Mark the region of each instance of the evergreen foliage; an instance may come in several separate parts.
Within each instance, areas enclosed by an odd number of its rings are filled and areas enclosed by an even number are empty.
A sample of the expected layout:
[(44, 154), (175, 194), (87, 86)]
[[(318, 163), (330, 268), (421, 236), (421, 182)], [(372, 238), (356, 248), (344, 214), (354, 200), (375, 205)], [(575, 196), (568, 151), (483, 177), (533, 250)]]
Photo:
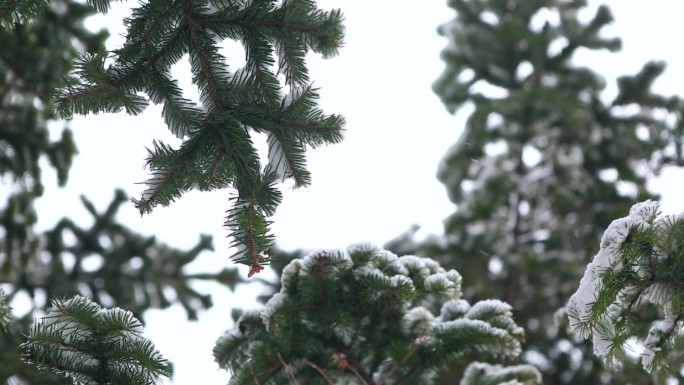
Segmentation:
[(466, 299), (498, 298), (512, 305), (516, 320), (526, 327), (529, 336), (522, 358), (541, 367), (546, 384), (649, 383), (650, 379), (638, 366), (626, 364), (621, 372), (609, 372), (595, 359), (588, 344), (579, 343), (553, 315), (568, 301), (604, 230), (614, 218), (620, 217), (635, 201), (656, 198), (646, 190), (646, 181), (666, 165), (683, 165), (682, 150), (684, 124), (681, 118), (684, 105), (678, 97), (665, 97), (652, 93), (651, 86), (664, 69), (664, 63), (648, 62), (639, 73), (618, 79), (618, 94), (613, 98), (605, 94), (605, 81), (590, 68), (577, 65), (572, 59), (578, 51), (619, 50), (620, 39), (605, 36), (601, 29), (613, 20), (609, 9), (602, 5), (586, 23), (577, 18), (587, 1), (538, 0), (519, 2), (492, 0), (452, 0), (449, 5), (458, 15), (437, 30), (450, 42), (441, 55), (447, 66), (433, 87), (451, 113), (463, 108), (470, 115), (459, 139), (442, 160), (438, 174), (457, 210), (445, 220), (445, 236), (417, 244), (408, 236), (385, 245), (396, 253), (419, 253), (463, 273)]
[(644, 369), (654, 373), (659, 383), (665, 383), (668, 377), (684, 382), (681, 362), (683, 355), (682, 331), (684, 326), (684, 288), (681, 281), (684, 276), (684, 214), (660, 217), (659, 205), (651, 200), (633, 206), (628, 216), (612, 222), (603, 235), (600, 250), (588, 266), (577, 291), (570, 299), (567, 309), (571, 328), (582, 337), (592, 339), (595, 353), (611, 366), (618, 366), (625, 361), (627, 343), (633, 336), (642, 344), (641, 361)]
[(25, 359), (40, 368), (65, 376), (77, 384), (90, 385), (147, 385), (157, 383), (161, 377), (170, 377), (172, 370), (171, 364), (156, 351), (153, 344), (142, 336), (142, 324), (130, 313), (119, 308), (105, 309), (81, 295), (68, 299), (55, 300), (49, 309), (47, 315), (32, 325), (28, 342), (22, 345)]
[[(145, 163), (152, 174), (140, 199), (133, 200), (142, 213), (148, 213), (157, 205), (166, 206), (190, 190), (237, 189), (225, 221), (236, 249), (233, 260), (251, 266), (250, 276), (260, 271), (270, 258), (264, 253), (273, 243), (268, 217), (273, 215), (282, 197), (275, 185), (290, 178), (296, 188), (310, 184), (310, 176), (305, 164), (304, 149), (341, 141), (344, 119), (336, 115), (325, 115), (316, 105), (318, 96), (308, 77), (304, 56), (310, 51), (329, 57), (335, 55), (343, 40), (342, 14), (337, 10), (326, 12), (317, 9), (315, 2), (308, 0), (256, 0), (250, 1), (166, 0), (142, 3), (124, 22), (127, 28), (126, 41), (122, 47), (111, 52), (89, 52), (77, 63), (73, 75), (57, 95), (57, 110), (63, 115), (126, 111), (134, 115), (143, 111), (149, 102), (164, 105), (162, 116), (170, 131), (183, 141), (178, 148), (155, 140)], [(170, 70), (185, 54), (190, 58), (193, 84), (200, 90), (200, 104), (185, 98)], [(246, 65), (242, 68), (230, 70), (218, 44), (227, 39), (241, 43), (245, 49)], [(256, 133), (266, 135), (269, 163), (262, 168), (253, 140)], [(109, 0), (90, 0), (101, 13), (107, 11)]]
[[(197, 311), (211, 306), (210, 296), (192, 289), (192, 280), (208, 280), (221, 282), (232, 289), (241, 280), (236, 269), (189, 275), (183, 270), (200, 252), (212, 250), (210, 237), (201, 237), (196, 246), (188, 250), (181, 250), (161, 243), (152, 236), (136, 233), (116, 220), (116, 212), (129, 198), (119, 190), (110, 205), (101, 212), (84, 196), (83, 203), (92, 216), (93, 224), (85, 228), (66, 217), (44, 233), (35, 230), (39, 215), (34, 206), (45, 190), (43, 175), (48, 166), (55, 171), (60, 185), (67, 184), (69, 170), (77, 152), (72, 133), (68, 128), (61, 128), (54, 110), (54, 90), (65, 86), (64, 77), (68, 75), (75, 60), (84, 52), (102, 52), (107, 33), (90, 31), (83, 27), (83, 21), (95, 11), (89, 5), (73, 0), (52, 0), (48, 8), (36, 13), (22, 13), (42, 1), (28, 0), (18, 2), (0, 2), (0, 172), (4, 202), (0, 207), (0, 281), (6, 294), (0, 308), (0, 318), (7, 326), (0, 329), (0, 383), (49, 385), (66, 383), (61, 377), (38, 372), (31, 366), (22, 363), (19, 347), (27, 333), (35, 311), (46, 306), (54, 299), (81, 294), (108, 306), (117, 306), (128, 309), (140, 320), (146, 309), (167, 307), (175, 303), (181, 304), (191, 319), (197, 318)], [(6, 303), (24, 294), (33, 300), (33, 310), (9, 319)]]
[[(116, 210), (128, 199), (120, 190), (104, 213), (82, 198), (95, 223), (84, 229), (66, 217), (46, 233), (36, 233), (35, 201), (44, 192), (39, 161), (46, 158), (63, 186), (76, 151), (69, 129), (61, 130), (61, 139), (50, 139), (47, 124), (62, 115), (120, 111), (137, 114), (150, 102), (164, 105), (163, 118), (181, 145), (153, 142), (146, 163), (151, 172), (148, 188), (135, 203), (142, 213), (170, 203), (189, 190), (235, 189), (225, 221), (238, 251), (233, 259), (251, 266), (251, 276), (275, 256), (279, 279), (261, 311), (233, 312), (238, 327), (217, 341), (214, 354), (220, 366), (233, 372), (232, 384), (455, 384), (541, 384), (541, 369), (547, 384), (654, 383), (623, 349), (633, 337), (643, 343), (641, 363), (660, 382), (682, 378), (682, 216), (660, 217), (655, 202), (636, 205), (628, 217), (614, 221), (636, 200), (652, 198), (644, 183), (666, 165), (683, 165), (684, 105), (679, 98), (656, 95), (649, 89), (664, 69), (663, 63), (649, 62), (638, 74), (618, 79), (619, 94), (607, 102), (601, 76), (571, 62), (577, 50), (619, 49), (619, 39), (602, 37), (601, 30), (612, 18), (603, 6), (587, 24), (576, 17), (586, 1), (536, 0), (521, 2), (494, 0), (450, 0), (457, 17), (438, 30), (451, 41), (442, 56), (448, 67), (433, 87), (451, 112), (467, 105), (473, 108), (463, 134), (441, 164), (439, 174), (458, 210), (446, 220), (446, 236), (416, 243), (409, 233), (386, 246), (399, 253), (425, 255), (398, 257), (388, 251), (357, 245), (346, 252), (315, 252), (301, 258), (274, 249), (268, 221), (282, 198), (275, 185), (289, 179), (296, 188), (310, 183), (304, 155), (305, 149), (342, 140), (343, 118), (321, 112), (303, 60), (308, 51), (332, 57), (343, 39), (340, 11), (322, 12), (310, 0), (162, 0), (142, 3), (125, 22), (128, 28), (125, 46), (111, 52), (104, 51), (105, 32), (89, 33), (81, 24), (94, 9), (74, 0), (10, 0), (0, 4), (0, 173), (14, 183), (0, 215), (0, 280), (9, 293), (0, 297), (0, 345), (0, 382), (44, 385), (72, 383), (153, 383), (172, 368), (139, 333), (144, 310), (179, 302), (192, 320), (211, 300), (191, 287), (192, 279), (216, 280), (232, 288), (241, 280), (234, 270), (191, 275), (182, 271), (201, 252), (212, 248), (206, 236), (192, 250), (176, 250), (116, 223)], [(571, 328), (583, 338), (592, 337), (594, 350), (603, 361), (623, 366), (621, 372), (607, 372), (591, 352), (592, 345), (575, 340), (553, 316), (568, 301), (596, 244), (602, 246), (567, 308)], [(28, 327), (32, 314), (14, 319), (6, 302), (21, 292), (54, 303), (47, 317)], [(172, 64), (189, 57), (193, 80), (201, 95), (199, 104), (187, 99), (169, 72)], [(242, 43), (247, 61), (245, 68), (229, 69), (219, 50), (225, 39)], [(262, 167), (253, 142), (260, 133), (268, 145), (268, 164)], [(30, 363), (70, 378), (36, 372), (20, 361), (23, 335), (29, 335), (23, 357)], [(96, 11), (107, 12), (111, 0), (89, 0)], [(106, 310), (85, 297), (131, 310)], [(83, 262), (98, 260), (96, 269)]]
[[(217, 362), (232, 373), (230, 384), (430, 384), (439, 370), (455, 362), (469, 362), (474, 359), (499, 360), (516, 357), (520, 352), (525, 333), (512, 319), (510, 306), (497, 300), (484, 300), (471, 305), (461, 298), (461, 276), (454, 270), (446, 271), (431, 259), (412, 256), (399, 257), (389, 252), (365, 246), (355, 246), (346, 251), (320, 251), (290, 262), (282, 271), (280, 292), (270, 298), (263, 309), (239, 315), (236, 328), (217, 341), (214, 352)], [(526, 384), (542, 383), (535, 367), (525, 366), (513, 369), (487, 370)], [(487, 383), (474, 378), (464, 384)]]

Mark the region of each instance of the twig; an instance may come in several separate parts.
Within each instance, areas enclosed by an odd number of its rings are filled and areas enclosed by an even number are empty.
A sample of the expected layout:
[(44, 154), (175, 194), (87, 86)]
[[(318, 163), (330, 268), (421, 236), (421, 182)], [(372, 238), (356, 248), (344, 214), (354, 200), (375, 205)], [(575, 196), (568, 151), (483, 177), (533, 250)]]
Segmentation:
[(323, 369), (318, 366), (314, 363), (310, 361), (307, 359), (308, 360), (304, 360), (304, 363), (309, 366), (316, 370), (326, 381), (329, 385), (334, 385), (332, 381), (328, 378)]
[(369, 375), (362, 369), (361, 372), (356, 368), (356, 363), (349, 361), (344, 353), (333, 353), (333, 360), (338, 366), (342, 370), (349, 370), (361, 381), (363, 385), (369, 385), (369, 381), (375, 385), (375, 383)]
[(356, 376), (363, 384), (364, 385), (369, 385), (368, 383), (358, 371), (355, 367), (350, 365), (347, 369), (349, 370), (356, 375)]
[(284, 360), (280, 352), (277, 352), (277, 356), (279, 360), (283, 366), (290, 377), (292, 381), (295, 385), (299, 385), (299, 384), (294, 375), (290, 366)]
[(388, 372), (384, 374), (378, 383), (378, 385), (384, 384), (392, 373), (397, 370), (400, 364), (404, 364), (419, 348), (423, 343), (425, 339), (425, 335), (420, 337), (416, 338), (414, 342), (414, 346), (399, 362), (395, 362)]
[(255, 385), (260, 385), (257, 379), (253, 370), (253, 366), (251, 361), (250, 360), (249, 365), (250, 372), (255, 383)]
[(415, 368), (414, 368), (410, 370), (403, 375), (397, 380), (396, 385), (400, 385), (404, 383), (404, 381), (410, 377), (410, 376), (416, 372)]

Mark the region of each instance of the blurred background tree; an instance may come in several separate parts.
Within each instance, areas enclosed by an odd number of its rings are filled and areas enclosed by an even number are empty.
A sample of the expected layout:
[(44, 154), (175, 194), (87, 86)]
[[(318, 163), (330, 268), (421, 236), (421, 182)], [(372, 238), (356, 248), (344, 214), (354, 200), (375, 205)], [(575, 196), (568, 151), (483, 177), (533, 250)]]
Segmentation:
[(568, 334), (564, 320), (555, 316), (568, 300), (592, 256), (597, 252), (602, 233), (613, 220), (625, 215), (634, 202), (656, 197), (646, 189), (646, 182), (667, 165), (681, 166), (684, 123), (681, 118), (684, 105), (679, 98), (653, 94), (650, 87), (666, 66), (661, 62), (648, 62), (638, 74), (618, 78), (618, 95), (610, 101), (603, 92), (606, 85), (601, 75), (572, 61), (579, 50), (620, 50), (620, 39), (603, 35), (602, 28), (613, 20), (609, 9), (602, 5), (590, 19), (583, 22), (577, 14), (587, 5), (586, 1), (535, 0), (522, 2), (495, 0), (452, 0), (449, 5), (458, 15), (437, 30), (450, 41), (441, 56), (447, 66), (433, 87), (451, 113), (465, 107), (472, 111), (457, 143), (444, 155), (438, 174), (457, 210), (445, 220), (445, 235), (414, 243), (410, 232), (385, 246), (397, 253), (414, 253), (431, 257), (463, 274), (466, 299), (498, 298), (513, 305), (515, 319), (525, 327), (528, 336), (522, 359), (541, 368), (546, 384), (650, 384), (653, 380), (637, 365), (627, 365), (619, 372), (608, 372), (594, 356), (589, 346)]
[(34, 210), (34, 204), (44, 192), (41, 169), (48, 165), (56, 170), (60, 186), (67, 183), (69, 169), (77, 152), (71, 131), (54, 115), (54, 92), (65, 85), (64, 80), (81, 54), (103, 51), (107, 31), (92, 32), (83, 27), (83, 21), (95, 11), (89, 5), (73, 0), (53, 0), (48, 4), (42, 1), (2, 2), (0, 14), (0, 170), (3, 203), (0, 213), (0, 280), (9, 300), (19, 295), (28, 295), (33, 301), (33, 311), (10, 321), (6, 328), (0, 328), (0, 383), (49, 385), (68, 382), (55, 376), (37, 373), (35, 369), (21, 362), (19, 348), (38, 309), (45, 308), (51, 300), (67, 295), (82, 294), (105, 306), (117, 306), (129, 310), (139, 319), (146, 309), (167, 307), (177, 302), (185, 308), (189, 319), (196, 319), (198, 310), (211, 306), (210, 295), (196, 291), (189, 285), (192, 279), (217, 280), (232, 288), (240, 279), (234, 269), (200, 275), (186, 275), (182, 269), (201, 252), (212, 249), (211, 237), (203, 236), (191, 250), (181, 250), (160, 243), (153, 237), (142, 235), (117, 222), (116, 213), (119, 207), (128, 200), (128, 195), (121, 191), (113, 192), (114, 198), (106, 210), (99, 212), (88, 199), (82, 197), (83, 203), (94, 219), (91, 227), (83, 228), (66, 217), (50, 230), (38, 233), (35, 229), (39, 214)]

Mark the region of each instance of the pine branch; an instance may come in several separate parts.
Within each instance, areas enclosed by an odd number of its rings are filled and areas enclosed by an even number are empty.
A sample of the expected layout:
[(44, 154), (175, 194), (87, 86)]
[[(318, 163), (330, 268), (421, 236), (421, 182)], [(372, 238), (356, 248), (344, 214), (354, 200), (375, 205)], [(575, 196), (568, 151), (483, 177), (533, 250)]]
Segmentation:
[(127, 383), (132, 384), (154, 384), (162, 377), (170, 377), (172, 370), (171, 364), (156, 351), (152, 343), (142, 337), (142, 324), (130, 313), (117, 308), (113, 309), (103, 309), (85, 297), (77, 296), (72, 298), (54, 301), (46, 316), (32, 326), (27, 342), (21, 345), (25, 360), (41, 369), (59, 374), (71, 379), (78, 383), (101, 384)]
[[(125, 46), (111, 53), (112, 64), (105, 70), (105, 53), (90, 54), (82, 58), (66, 87), (59, 92), (57, 106), (61, 114), (125, 111), (134, 114), (141, 112), (149, 101), (163, 104), (163, 118), (172, 133), (183, 140), (179, 148), (172, 148), (155, 141), (146, 162), (151, 174), (141, 198), (133, 201), (141, 213), (149, 213), (156, 205), (168, 205), (191, 189), (210, 190), (227, 187), (236, 189), (238, 209), (229, 210), (229, 227), (237, 252), (232, 259), (252, 266), (251, 275), (259, 271), (268, 260), (264, 253), (273, 243), (266, 217), (273, 214), (282, 196), (274, 187), (277, 180), (293, 179), (297, 187), (311, 183), (305, 160), (306, 147), (341, 142), (344, 119), (338, 116), (326, 116), (316, 107), (318, 96), (310, 86), (304, 59), (309, 50), (328, 56), (335, 54), (342, 40), (341, 12), (324, 12), (316, 9), (315, 3), (307, 0), (286, 1), (279, 5), (267, 0), (241, 3), (179, 0), (142, 3), (125, 22), (128, 28)], [(186, 54), (190, 56), (193, 83), (199, 88), (201, 104), (197, 105), (182, 97), (182, 91), (169, 73), (169, 68)], [(238, 40), (245, 46), (247, 63), (244, 69), (230, 72), (217, 44), (224, 39)], [(252, 131), (268, 134), (271, 165), (262, 166), (252, 140)], [(279, 56), (277, 73), (284, 74), (293, 95), (285, 97), (275, 71), (275, 56)], [(109, 8), (109, 0), (93, 0), (93, 5), (102, 12)]]
[(270, 71), (275, 62), (271, 54), (273, 47), (267, 39), (258, 35), (246, 35), (244, 41), (246, 54), (248, 58), (246, 68), (252, 73), (260, 93), (259, 98), (269, 106), (276, 106), (281, 96), (280, 86), (277, 77)]
[(272, 216), (281, 199), (281, 193), (273, 187), (277, 178), (275, 173), (266, 173), (262, 178), (260, 183), (247, 192), (247, 195), (234, 197), (234, 203), (227, 217), (225, 225), (235, 233), (233, 244), (237, 249), (233, 257), (236, 262), (251, 265), (250, 277), (263, 269), (263, 264), (268, 263), (269, 259), (265, 252), (273, 246), (273, 238), (268, 232), (268, 226), (270, 222), (266, 220), (266, 216)]
[[(680, 246), (684, 241), (684, 223), (681, 215), (660, 217), (659, 205), (651, 200), (633, 205), (628, 216), (614, 221), (606, 230), (601, 241), (600, 250), (589, 265), (577, 291), (570, 299), (567, 309), (571, 329), (584, 338), (593, 338), (594, 353), (609, 365), (620, 365), (625, 343), (632, 335), (642, 340), (644, 348), (641, 357), (642, 367), (657, 377), (663, 376), (669, 371), (668, 358), (676, 340), (681, 338), (684, 315), (681, 278), (684, 274)], [(657, 315), (644, 319), (634, 316), (647, 302), (661, 308)], [(644, 329), (644, 324), (650, 324), (648, 335), (644, 337), (639, 331)]]
[(194, 106), (192, 102), (182, 97), (182, 90), (177, 86), (177, 81), (170, 78), (170, 74), (159, 71), (154, 71), (149, 75), (154, 86), (147, 89), (147, 91), (151, 101), (156, 104), (164, 104), (162, 116), (169, 129), (177, 138), (182, 139), (192, 131), (197, 129), (197, 123), (201, 118), (202, 112)]
[[(147, 167), (151, 169), (153, 177), (146, 182), (148, 188), (144, 191), (140, 200), (133, 199), (134, 206), (139, 209), (141, 213), (147, 213), (151, 212), (153, 207), (159, 204), (166, 206), (179, 197), (190, 188), (184, 175), (187, 174), (191, 164), (187, 160), (190, 156), (177, 155), (178, 151), (160, 142), (153, 141), (154, 150), (148, 150)], [(188, 145), (185, 149), (192, 148)]]
[(269, 161), (267, 168), (277, 174), (279, 180), (283, 181), (288, 178), (294, 179), (296, 187), (308, 186), (310, 183), (310, 174), (305, 168), (305, 163), (304, 150), (300, 144), (292, 141), (290, 138), (284, 136), (282, 132), (278, 133), (271, 131), (268, 135), (267, 141), (268, 145), (268, 155)]
[(103, 112), (115, 113), (124, 109), (128, 114), (136, 115), (144, 111), (148, 104), (145, 98), (135, 93), (139, 88), (136, 77), (141, 76), (145, 70), (142, 66), (135, 67), (123, 66), (118, 68), (114, 67), (105, 70), (104, 66), (105, 58), (103, 53), (83, 55), (80, 60), (76, 62), (74, 74), (80, 78), (65, 78), (66, 88), (58, 90), (56, 108), (58, 113), (65, 117), (71, 117), (73, 113), (84, 114)]

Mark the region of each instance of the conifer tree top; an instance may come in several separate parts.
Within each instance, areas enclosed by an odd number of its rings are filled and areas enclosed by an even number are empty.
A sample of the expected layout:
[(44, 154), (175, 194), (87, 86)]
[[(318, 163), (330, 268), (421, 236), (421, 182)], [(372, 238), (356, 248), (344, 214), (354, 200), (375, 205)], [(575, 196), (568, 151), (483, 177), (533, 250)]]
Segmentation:
[[(413, 256), (398, 257), (390, 252), (363, 245), (355, 245), (344, 251), (317, 251), (291, 262), (282, 270), (280, 292), (271, 297), (262, 310), (243, 313), (237, 321), (237, 327), (218, 340), (214, 352), (217, 362), (232, 373), (230, 384), (362, 384), (371, 385), (394, 384), (430, 384), (438, 371), (451, 364), (467, 363), (477, 358), (491, 360), (513, 358), (520, 353), (525, 332), (514, 322), (509, 304), (492, 299), (471, 304), (461, 298), (461, 275), (454, 270), (444, 270), (435, 260)], [(506, 378), (528, 384), (539, 384), (539, 372), (533, 367), (526, 365), (507, 369), (490, 367), (485, 378)], [(474, 373), (465, 385), (484, 383)]]

